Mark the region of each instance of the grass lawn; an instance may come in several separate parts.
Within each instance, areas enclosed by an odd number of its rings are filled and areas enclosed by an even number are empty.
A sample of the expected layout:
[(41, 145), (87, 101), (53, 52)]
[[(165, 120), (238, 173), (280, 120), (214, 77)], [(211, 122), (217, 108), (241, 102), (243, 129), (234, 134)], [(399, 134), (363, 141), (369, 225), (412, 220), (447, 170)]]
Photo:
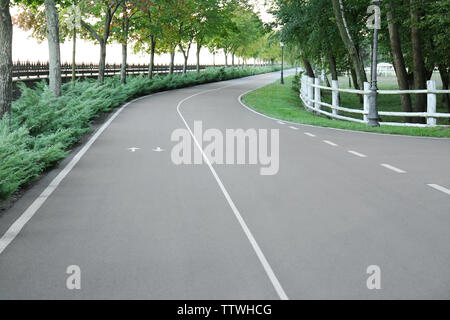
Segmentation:
[[(436, 128), (418, 128), (406, 127), (384, 126), (375, 128), (367, 126), (363, 124), (331, 119), (324, 116), (317, 116), (305, 110), (299, 97), (297, 92), (292, 89), (292, 84), (293, 76), (285, 78), (285, 85), (280, 85), (278, 81), (248, 93), (242, 97), (243, 102), (248, 106), (259, 112), (272, 117), (294, 122), (325, 127), (329, 127), (352, 130), (394, 134), (419, 136), (442, 137), (450, 137), (450, 128), (434, 127)], [(400, 105), (400, 98), (397, 96), (384, 96), (388, 101), (384, 101), (380, 99), (381, 110), (395, 110), (399, 111)], [(351, 108), (352, 106), (360, 108), (359, 99), (356, 95), (350, 95), (342, 94), (343, 106)], [(385, 109), (392, 106), (396, 106), (396, 109)], [(440, 109), (441, 113), (446, 111)], [(386, 87), (379, 86), (383, 89)]]

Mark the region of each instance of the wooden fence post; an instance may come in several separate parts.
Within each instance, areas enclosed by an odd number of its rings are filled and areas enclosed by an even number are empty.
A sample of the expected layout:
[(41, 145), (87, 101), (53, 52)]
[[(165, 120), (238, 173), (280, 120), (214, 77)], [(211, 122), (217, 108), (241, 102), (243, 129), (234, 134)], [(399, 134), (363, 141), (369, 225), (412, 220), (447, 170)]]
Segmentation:
[(334, 115), (338, 115), (338, 110), (334, 107), (338, 107), (339, 105), (339, 91), (337, 91), (338, 87), (339, 89), (338, 80), (332, 80), (332, 106), (333, 106), (332, 110), (332, 114)]
[[(364, 95), (364, 112), (363, 119), (365, 123), (368, 123), (369, 104), (369, 95), (365, 94)], [(364, 91), (370, 91), (370, 87), (371, 87), (370, 83), (366, 82), (364, 82)]]
[(312, 77), (308, 77), (307, 87), (308, 91), (307, 99), (308, 107), (313, 108), (313, 104), (312, 102), (314, 99), (314, 89), (312, 86), (312, 85), (314, 82), (314, 78)]
[[(321, 103), (321, 97), (320, 88), (316, 87), (314, 89), (314, 100), (315, 100), (314, 104), (314, 108), (317, 110), (321, 110), (321, 106), (320, 101)], [(315, 78), (314, 80), (314, 84), (316, 85), (320, 85), (321, 83), (320, 78)], [(319, 112), (316, 113), (319, 114)]]
[[(428, 93), (427, 96), (427, 113), (428, 115), (436, 113), (436, 94), (434, 93)], [(436, 82), (433, 80), (429, 80), (427, 83), (427, 90), (432, 91), (436, 90)], [(436, 126), (437, 122), (436, 118), (428, 116), (427, 119), (427, 125), (432, 126)]]

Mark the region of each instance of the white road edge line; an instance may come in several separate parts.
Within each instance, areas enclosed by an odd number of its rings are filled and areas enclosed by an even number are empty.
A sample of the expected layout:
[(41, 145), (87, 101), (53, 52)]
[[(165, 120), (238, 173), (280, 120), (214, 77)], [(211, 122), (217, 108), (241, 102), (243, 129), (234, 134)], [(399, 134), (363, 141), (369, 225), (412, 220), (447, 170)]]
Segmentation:
[(367, 156), (364, 154), (351, 150), (347, 151), (352, 154), (362, 158), (366, 158)]
[(125, 108), (130, 104), (144, 98), (149, 96), (143, 96), (127, 103), (118, 109), (95, 133), (84, 146), (72, 159), (64, 168), (50, 183), (44, 190), (22, 214), (9, 228), (0, 239), (0, 255), (17, 236), (25, 225), (34, 215), (56, 189), (61, 182), (80, 160), (102, 133), (121, 112)]
[(294, 130), (299, 130), (299, 128), (292, 126), (290, 126), (288, 127)]
[(398, 173), (405, 173), (407, 172), (403, 170), (395, 167), (391, 165), (387, 164), (382, 164), (380, 165), (388, 169)]
[(335, 147), (339, 146), (335, 143), (327, 140), (323, 140), (323, 142), (334, 147)]
[(312, 137), (317, 137), (313, 134), (308, 132), (304, 132), (305, 135)]
[(177, 106), (177, 112), (184, 123), (197, 147), (202, 154), (202, 156), (209, 168), (220, 188), (239, 223), (255, 252), (267, 275), (279, 297), (282, 300), (288, 300), (288, 297), (285, 292), (265, 256), (247, 225), (222, 182), (212, 165), (210, 161), (202, 149), (191, 129), (180, 111), (180, 106), (189, 99), (201, 94), (226, 88), (231, 86), (224, 86), (226, 87), (217, 88), (200, 92), (192, 95), (180, 101)]
[(430, 187), (447, 194), (448, 195), (450, 195), (450, 190), (446, 188), (436, 184), (426, 184)]

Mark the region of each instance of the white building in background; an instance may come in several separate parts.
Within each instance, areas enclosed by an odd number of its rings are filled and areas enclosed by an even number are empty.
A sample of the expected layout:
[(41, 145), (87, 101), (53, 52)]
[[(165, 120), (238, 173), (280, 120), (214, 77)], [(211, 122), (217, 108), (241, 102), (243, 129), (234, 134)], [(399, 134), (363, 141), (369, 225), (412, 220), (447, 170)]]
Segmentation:
[[(377, 68), (377, 74), (380, 76), (396, 76), (395, 70), (392, 64), (383, 62), (379, 62)], [(372, 68), (368, 67), (364, 69), (369, 76), (371, 73), (371, 69)]]

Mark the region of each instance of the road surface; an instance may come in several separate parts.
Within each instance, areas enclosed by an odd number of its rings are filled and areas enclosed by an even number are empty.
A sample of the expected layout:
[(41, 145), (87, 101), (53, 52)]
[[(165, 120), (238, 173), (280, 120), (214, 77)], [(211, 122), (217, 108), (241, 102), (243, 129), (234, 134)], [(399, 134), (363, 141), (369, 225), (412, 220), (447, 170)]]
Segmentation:
[[(269, 119), (250, 111), (240, 104), (238, 97), (245, 92), (276, 80), (280, 75), (274, 73), (154, 94), (131, 103), (117, 113), (84, 145), (34, 186), (0, 218), (0, 299), (9, 299), (359, 299), (450, 298), (450, 193), (450, 139), (433, 139), (370, 134), (296, 125)], [(171, 159), (171, 150), (175, 144), (170, 138), (174, 130), (193, 126), (196, 120), (202, 120), (204, 129), (278, 129), (280, 138), (279, 170), (277, 175), (260, 175), (260, 165), (175, 165)], [(369, 276), (366, 269), (373, 264), (380, 268), (381, 289), (369, 290), (366, 283)], [(66, 268), (73, 265), (80, 267), (80, 289), (68, 290)]]

